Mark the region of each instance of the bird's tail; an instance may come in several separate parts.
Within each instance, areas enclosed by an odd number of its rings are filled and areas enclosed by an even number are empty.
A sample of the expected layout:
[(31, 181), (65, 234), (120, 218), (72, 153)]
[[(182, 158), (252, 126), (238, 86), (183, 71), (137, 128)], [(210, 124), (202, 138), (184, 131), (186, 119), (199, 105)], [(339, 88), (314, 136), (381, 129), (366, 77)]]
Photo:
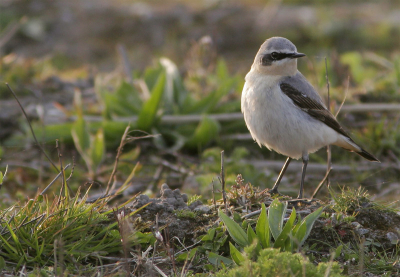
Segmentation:
[(361, 151), (353, 151), (356, 153), (366, 159), (373, 162), (381, 162), (378, 159), (371, 154), (369, 153), (365, 150), (361, 148)]
[(349, 137), (341, 136), (341, 140), (340, 138), (335, 144), (349, 151), (354, 152), (366, 159), (373, 162), (380, 162), (378, 159), (358, 145)]

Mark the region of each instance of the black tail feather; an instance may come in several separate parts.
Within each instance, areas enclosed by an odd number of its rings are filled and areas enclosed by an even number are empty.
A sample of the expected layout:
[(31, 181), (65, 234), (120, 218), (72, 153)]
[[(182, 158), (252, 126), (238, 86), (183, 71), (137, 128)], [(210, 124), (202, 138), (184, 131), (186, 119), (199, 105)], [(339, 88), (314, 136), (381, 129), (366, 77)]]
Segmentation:
[(380, 164), (380, 161), (375, 157), (371, 154), (369, 153), (365, 150), (361, 148), (361, 152), (354, 152), (366, 159), (373, 162), (379, 162)]

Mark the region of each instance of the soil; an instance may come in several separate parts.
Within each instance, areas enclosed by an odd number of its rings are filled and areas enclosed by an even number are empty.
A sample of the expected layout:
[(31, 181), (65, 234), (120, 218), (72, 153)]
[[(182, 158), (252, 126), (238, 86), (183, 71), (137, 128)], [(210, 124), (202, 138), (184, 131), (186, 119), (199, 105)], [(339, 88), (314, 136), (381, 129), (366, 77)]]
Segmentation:
[[(303, 248), (306, 255), (312, 255), (315, 263), (328, 259), (332, 250), (341, 245), (351, 247), (345, 251), (359, 251), (358, 247), (364, 243), (364, 247), (371, 247), (365, 242), (372, 243), (377, 250), (389, 253), (396, 250), (400, 242), (400, 214), (392, 211), (379, 208), (373, 202), (365, 203), (350, 214), (338, 216), (329, 204), (316, 200), (308, 204), (296, 204), (296, 211), (303, 218), (314, 211), (322, 205), (326, 206), (325, 215), (317, 220)], [(187, 195), (180, 193), (179, 189), (171, 190), (165, 183), (161, 190), (161, 197), (151, 199), (145, 195), (138, 196), (132, 203), (132, 210), (138, 209), (148, 204), (145, 208), (141, 210), (133, 217), (136, 221), (139, 217), (146, 227), (144, 231), (152, 231), (163, 230), (164, 241), (168, 241), (171, 246), (175, 244), (178, 249), (183, 246), (178, 244), (178, 240), (182, 242), (187, 246), (198, 243), (200, 236), (205, 234), (219, 220), (214, 208), (197, 201), (187, 206)], [(259, 209), (259, 203), (250, 203), (241, 196), (239, 200), (228, 198), (229, 207), (231, 211), (246, 211), (245, 214)], [(345, 260), (344, 249), (342, 255), (336, 258), (348, 273), (352, 273), (351, 261)], [(273, 200), (267, 192), (258, 197), (268, 206)], [(378, 276), (366, 271), (363, 276)], [(231, 191), (226, 195), (231, 196), (236, 195)], [(350, 215), (352, 220), (344, 219)], [(259, 215), (255, 215), (252, 219), (256, 219)], [(352, 267), (358, 269), (358, 264)], [(287, 207), (292, 208), (293, 204)], [(242, 203), (246, 203), (245, 208)]]

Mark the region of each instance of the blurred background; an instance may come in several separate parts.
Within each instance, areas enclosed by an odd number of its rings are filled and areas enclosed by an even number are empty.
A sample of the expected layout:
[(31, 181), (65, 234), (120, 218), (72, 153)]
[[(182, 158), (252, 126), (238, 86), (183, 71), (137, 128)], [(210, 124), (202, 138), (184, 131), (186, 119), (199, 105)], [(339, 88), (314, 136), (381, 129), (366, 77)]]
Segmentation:
[[(125, 146), (115, 183), (117, 187), (124, 182), (136, 163), (140, 162), (127, 195), (139, 192), (157, 193), (161, 184), (165, 182), (173, 188), (179, 188), (191, 195), (198, 194), (205, 200), (211, 198), (212, 184), (219, 188), (220, 151), (225, 150), (225, 169), (229, 186), (235, 184), (236, 176), (241, 173), (245, 181), (261, 188), (271, 187), (286, 157), (258, 147), (251, 139), (240, 113), (240, 97), (244, 79), (261, 44), (270, 36), (282, 36), (291, 40), (306, 57), (299, 61), (299, 68), (324, 98), (328, 96), (325, 65), (326, 58), (330, 87), (330, 108), (335, 115), (339, 110), (338, 119), (353, 138), (381, 160), (382, 164), (371, 164), (335, 146), (332, 150), (333, 171), (330, 178), (331, 188), (337, 191), (345, 186), (366, 188), (378, 200), (390, 203), (399, 198), (400, 189), (400, 1), (336, 1), (301, 0), (275, 1), (243, 0), (221, 1), (208, 0), (198, 1), (167, 0), (163, 1), (99, 0), (62, 1), (58, 0), (3, 0), (0, 4), (0, 143), (0, 171), (8, 170), (0, 195), (3, 206), (15, 199), (26, 199), (44, 188), (56, 175), (34, 141), (27, 123), (5, 82), (16, 92), (30, 119), (39, 142), (58, 165), (55, 139), (59, 139), (64, 165), (71, 163), (67, 173), (74, 168), (70, 184), (72, 188), (92, 184), (101, 193), (105, 188), (111, 175), (117, 148), (126, 127), (130, 122), (132, 142)], [(310, 195), (326, 172), (326, 149), (311, 155), (306, 182), (306, 195)], [(301, 163), (292, 163), (283, 181), (282, 192), (295, 197), (299, 184)], [(329, 195), (326, 188), (321, 191), (321, 199)]]

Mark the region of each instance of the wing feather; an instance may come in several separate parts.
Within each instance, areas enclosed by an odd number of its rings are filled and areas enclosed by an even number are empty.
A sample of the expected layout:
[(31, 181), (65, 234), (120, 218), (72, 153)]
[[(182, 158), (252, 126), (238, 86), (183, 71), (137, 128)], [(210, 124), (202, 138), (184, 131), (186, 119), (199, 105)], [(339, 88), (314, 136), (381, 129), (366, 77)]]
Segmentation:
[(280, 87), (282, 91), (286, 95), (292, 100), (295, 105), (314, 118), (322, 122), (344, 136), (350, 138), (346, 131), (344, 130), (329, 110), (326, 109), (322, 104), (315, 100), (311, 98), (306, 94), (301, 92), (289, 84), (287, 83), (281, 83)]

